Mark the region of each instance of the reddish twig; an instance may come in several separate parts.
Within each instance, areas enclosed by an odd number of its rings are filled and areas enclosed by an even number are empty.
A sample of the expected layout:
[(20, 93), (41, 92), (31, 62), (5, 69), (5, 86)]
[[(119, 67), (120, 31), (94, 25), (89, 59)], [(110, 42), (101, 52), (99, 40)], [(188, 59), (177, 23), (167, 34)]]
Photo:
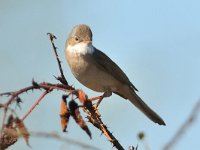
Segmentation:
[(10, 92), (2, 93), (1, 96), (5, 95), (10, 96), (10, 97), (6, 103), (4, 105), (3, 103), (4, 109), (4, 113), (3, 118), (1, 132), (3, 129), (3, 125), (4, 125), (7, 112), (7, 109), (9, 105), (13, 102), (17, 100), (16, 98), (20, 95), (31, 90), (39, 89), (43, 89), (48, 91), (53, 90), (59, 90), (67, 92), (71, 92), (75, 90), (70, 89), (72, 88), (68, 86), (63, 84), (53, 84), (45, 82), (39, 83), (39, 84), (34, 81), (32, 81), (32, 86), (29, 86), (21, 89), (14, 92)]
[(26, 87), (14, 92), (6, 92), (6, 94), (4, 93), (0, 94), (3, 95), (9, 95), (11, 96), (7, 102), (6, 104), (7, 106), (11, 104), (15, 99), (17, 97), (21, 94), (22, 94), (31, 90), (39, 89), (50, 90), (50, 89), (53, 90), (59, 90), (67, 92), (71, 92), (74, 90), (65, 85), (61, 84), (53, 84), (45, 82), (39, 83), (39, 84), (34, 81), (33, 80), (33, 85), (31, 86)]
[(38, 99), (34, 104), (29, 110), (21, 119), (23, 121), (25, 120), (23, 119), (27, 119), (26, 118), (34, 109), (40, 102), (50, 91), (51, 90), (46, 90)]
[(98, 96), (94, 97), (88, 99), (91, 101), (95, 101), (103, 98), (103, 96)]

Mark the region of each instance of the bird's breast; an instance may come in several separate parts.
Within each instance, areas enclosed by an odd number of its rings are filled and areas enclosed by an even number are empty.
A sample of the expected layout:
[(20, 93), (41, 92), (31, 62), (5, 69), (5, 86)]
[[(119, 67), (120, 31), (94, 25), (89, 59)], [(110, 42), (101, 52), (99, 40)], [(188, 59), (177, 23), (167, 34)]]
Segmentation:
[[(77, 80), (87, 87), (95, 91), (100, 92), (111, 91), (115, 91), (116, 83), (115, 79), (111, 76), (98, 68), (95, 64), (94, 61), (95, 61), (93, 57), (92, 58), (92, 54), (82, 55), (76, 53), (72, 53), (68, 51), (66, 51), (66, 55), (68, 63), (73, 74)], [(112, 89), (113, 88), (115, 89)]]
[(72, 72), (76, 78), (82, 75), (84, 75), (88, 68), (88, 63), (84, 58), (84, 56), (78, 53), (74, 53), (69, 51), (66, 52), (67, 61), (69, 65)]

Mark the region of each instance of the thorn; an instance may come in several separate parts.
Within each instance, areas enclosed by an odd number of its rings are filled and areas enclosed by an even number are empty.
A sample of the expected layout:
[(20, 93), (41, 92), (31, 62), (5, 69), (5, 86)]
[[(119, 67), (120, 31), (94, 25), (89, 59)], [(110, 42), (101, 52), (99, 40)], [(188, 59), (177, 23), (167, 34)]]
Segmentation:
[(21, 111), (21, 109), (20, 103), (22, 103), (22, 101), (20, 97), (17, 97), (16, 100), (16, 106), (18, 106)]
[[(33, 80), (35, 79), (32, 79), (32, 84), (35, 88), (39, 88), (39, 87), (38, 83)], [(33, 92), (33, 89), (32, 90)]]
[(65, 100), (69, 97), (69, 93), (68, 95), (64, 94), (66, 95), (62, 95), (62, 99), (66, 99)]
[(60, 81), (62, 78), (61, 76), (55, 77), (57, 76), (54, 76), (56, 79)]
[(17, 97), (16, 100), (17, 103), (22, 103), (22, 101), (20, 97)]
[(65, 127), (63, 130), (63, 132), (68, 132)]
[(101, 132), (100, 136), (104, 135), (103, 134), (103, 132)]
[(46, 34), (49, 35), (51, 40), (56, 39), (57, 39), (56, 36), (49, 32), (49, 33)]
[(116, 147), (115, 146), (113, 143), (113, 140), (110, 141), (112, 145), (112, 148)]

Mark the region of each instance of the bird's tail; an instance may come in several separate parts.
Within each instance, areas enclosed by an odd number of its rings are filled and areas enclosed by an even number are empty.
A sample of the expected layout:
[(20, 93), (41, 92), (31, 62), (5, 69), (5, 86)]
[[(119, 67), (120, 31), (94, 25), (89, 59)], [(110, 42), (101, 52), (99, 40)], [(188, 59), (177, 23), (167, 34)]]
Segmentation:
[(130, 91), (128, 95), (127, 96), (129, 97), (127, 97), (131, 102), (133, 104), (139, 109), (150, 119), (154, 122), (159, 124), (160, 125), (166, 125), (163, 119), (155, 112), (146, 104), (145, 103), (132, 89), (128, 90)]

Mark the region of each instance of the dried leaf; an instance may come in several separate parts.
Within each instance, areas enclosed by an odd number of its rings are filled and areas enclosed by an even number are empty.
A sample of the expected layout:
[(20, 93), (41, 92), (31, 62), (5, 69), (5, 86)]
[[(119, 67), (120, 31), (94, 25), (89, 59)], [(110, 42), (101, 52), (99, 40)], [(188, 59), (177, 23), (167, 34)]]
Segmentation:
[(16, 126), (20, 134), (21, 135), (22, 135), (27, 145), (30, 146), (29, 143), (29, 137), (30, 135), (22, 120), (21, 120), (18, 118), (16, 118)]
[(11, 115), (13, 114), (9, 115), (6, 125), (7, 128), (13, 127), (13, 124), (15, 120), (14, 119), (13, 115)]
[(0, 150), (3, 149), (5, 149), (12, 145), (17, 141), (18, 137), (18, 133), (15, 126), (14, 127), (15, 123), (15, 119), (12, 114), (10, 115), (9, 116), (7, 122), (4, 126), (2, 132), (0, 134)]
[(79, 99), (82, 104), (83, 106), (85, 102), (88, 98), (86, 94), (81, 90), (78, 90), (78, 95)]
[(14, 144), (16, 141), (17, 143), (17, 138), (18, 138), (16, 129), (12, 128), (4, 128), (2, 132), (0, 134), (0, 149), (3, 150)]
[(66, 133), (67, 126), (69, 121), (70, 115), (69, 108), (68, 110), (67, 104), (67, 100), (66, 100), (68, 96), (69, 95), (63, 95), (62, 98), (60, 110), (61, 125), (64, 133), (65, 131)]
[(78, 97), (83, 106), (87, 108), (88, 110), (92, 110), (93, 108), (92, 101), (88, 99), (88, 97), (82, 90), (78, 90)]
[(73, 100), (72, 99), (69, 103), (69, 107), (71, 116), (72, 116), (78, 125), (87, 133), (90, 138), (92, 138), (91, 135), (91, 133), (85, 122), (82, 117), (79, 110), (78, 104)]

